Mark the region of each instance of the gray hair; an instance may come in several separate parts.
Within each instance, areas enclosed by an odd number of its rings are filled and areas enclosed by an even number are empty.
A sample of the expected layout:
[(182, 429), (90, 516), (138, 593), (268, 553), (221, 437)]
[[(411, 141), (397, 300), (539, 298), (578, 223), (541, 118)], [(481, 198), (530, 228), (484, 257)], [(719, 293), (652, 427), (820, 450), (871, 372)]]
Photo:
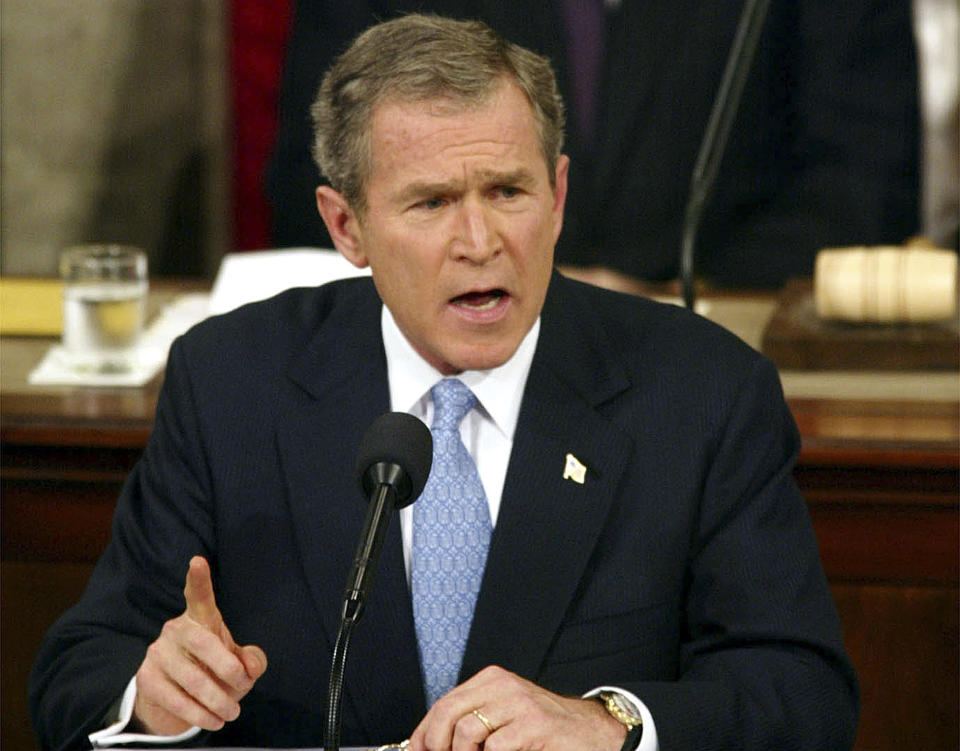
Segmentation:
[(466, 109), (483, 105), (504, 79), (514, 82), (529, 100), (552, 185), (563, 144), (564, 108), (549, 60), (506, 40), (480, 21), (457, 21), (433, 15), (411, 14), (370, 27), (338, 58), (324, 76), (311, 111), (314, 124), (314, 158), (331, 185), (361, 214), (365, 209), (365, 188), (371, 169), (370, 125), (375, 106), (385, 101), (413, 102), (443, 100)]

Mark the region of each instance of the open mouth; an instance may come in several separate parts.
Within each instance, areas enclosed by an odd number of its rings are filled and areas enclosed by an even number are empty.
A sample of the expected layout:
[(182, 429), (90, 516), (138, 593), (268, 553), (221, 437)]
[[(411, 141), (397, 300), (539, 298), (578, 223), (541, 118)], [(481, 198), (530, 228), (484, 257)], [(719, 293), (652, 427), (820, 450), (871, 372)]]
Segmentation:
[(479, 311), (488, 310), (494, 308), (506, 294), (501, 288), (480, 292), (472, 292), (452, 298), (451, 303), (455, 305), (460, 306)]

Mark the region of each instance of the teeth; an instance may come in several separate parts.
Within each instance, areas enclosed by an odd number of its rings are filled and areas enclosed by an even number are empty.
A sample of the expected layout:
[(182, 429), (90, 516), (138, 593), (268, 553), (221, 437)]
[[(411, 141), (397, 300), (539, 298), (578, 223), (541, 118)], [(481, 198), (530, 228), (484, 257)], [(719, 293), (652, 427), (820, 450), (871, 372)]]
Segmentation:
[(459, 301), (460, 305), (476, 310), (486, 310), (495, 307), (499, 300), (499, 296), (491, 296), (480, 303), (475, 303), (465, 299)]
[(492, 290), (489, 292), (483, 293), (479, 292), (466, 294), (454, 299), (453, 302), (458, 305), (477, 311), (482, 311), (491, 309), (497, 305), (499, 301), (503, 296), (502, 290)]

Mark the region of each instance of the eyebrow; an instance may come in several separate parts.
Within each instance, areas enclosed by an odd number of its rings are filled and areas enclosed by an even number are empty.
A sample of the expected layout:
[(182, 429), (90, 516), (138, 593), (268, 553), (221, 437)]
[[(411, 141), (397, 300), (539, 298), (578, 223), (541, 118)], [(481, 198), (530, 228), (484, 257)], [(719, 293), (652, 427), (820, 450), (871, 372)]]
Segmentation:
[[(412, 201), (438, 195), (445, 195), (463, 190), (464, 181), (460, 180), (451, 181), (427, 182), (418, 181), (410, 183), (401, 188), (396, 195), (397, 200), (403, 202)], [(483, 170), (475, 173), (483, 185), (515, 185), (523, 187), (535, 183), (535, 178), (528, 170), (522, 168), (506, 172), (491, 170)]]

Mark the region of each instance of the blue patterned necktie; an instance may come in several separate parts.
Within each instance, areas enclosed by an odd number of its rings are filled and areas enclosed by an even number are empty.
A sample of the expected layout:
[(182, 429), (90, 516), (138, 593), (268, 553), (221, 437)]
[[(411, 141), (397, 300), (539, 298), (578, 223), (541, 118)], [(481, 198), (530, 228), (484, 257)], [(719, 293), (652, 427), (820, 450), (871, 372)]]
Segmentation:
[(476, 466), (460, 437), (459, 426), (466, 413), (477, 404), (477, 397), (458, 379), (443, 379), (431, 389), (435, 415), (431, 429), (434, 443), (432, 468), (422, 495), (414, 505), (414, 524), (411, 581), (415, 623), (426, 690), (428, 707), (456, 684), (489, 547), (491, 528), (489, 508)]

